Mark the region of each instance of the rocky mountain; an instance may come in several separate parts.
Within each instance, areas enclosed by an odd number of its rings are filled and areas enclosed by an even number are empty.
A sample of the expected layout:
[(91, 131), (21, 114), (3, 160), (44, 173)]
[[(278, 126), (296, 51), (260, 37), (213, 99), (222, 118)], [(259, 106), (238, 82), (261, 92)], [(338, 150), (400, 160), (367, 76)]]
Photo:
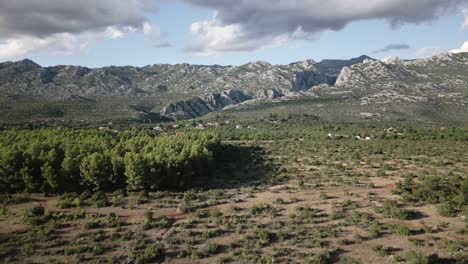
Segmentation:
[[(118, 109), (120, 119), (130, 113), (134, 115), (139, 113), (150, 117), (154, 115), (179, 118), (193, 118), (236, 106), (253, 105), (271, 101), (278, 102), (303, 98), (330, 98), (335, 101), (363, 106), (380, 105), (397, 103), (428, 104), (435, 102), (456, 105), (462, 108), (468, 106), (468, 53), (444, 54), (425, 59), (406, 61), (396, 58), (383, 61), (378, 61), (365, 56), (349, 60), (325, 60), (317, 63), (311, 60), (283, 65), (272, 65), (266, 62), (254, 62), (239, 66), (207, 66), (183, 64), (173, 65), (154, 65), (142, 67), (108, 67), (93, 69), (77, 66), (64, 66), (42, 67), (30, 60), (0, 63), (0, 114), (15, 118), (19, 115), (10, 115), (14, 109), (19, 109), (27, 115), (41, 112), (40, 119), (53, 113), (54, 118), (70, 116), (82, 118), (79, 113), (71, 113), (70, 107), (84, 113), (84, 119), (89, 111), (96, 118), (109, 115)], [(35, 108), (29, 108), (29, 98), (34, 98)]]
[(316, 64), (316, 66), (319, 70), (322, 73), (328, 76), (336, 81), (336, 79), (339, 75), (344, 67), (349, 67), (356, 64), (361, 63), (366, 60), (374, 60), (374, 59), (368, 56), (364, 55), (357, 58), (355, 58), (348, 60), (331, 60), (327, 59), (320, 62)]
[[(244, 84), (240, 85), (233, 85), (223, 86), (227, 88), (231, 87), (243, 90), (228, 90), (227, 94), (242, 94), (243, 96), (237, 96), (235, 100), (230, 100), (230, 96), (227, 96), (228, 100), (214, 101), (210, 99), (214, 97), (226, 98), (225, 93), (212, 93), (194, 97), (187, 100), (183, 100), (172, 103), (166, 107), (161, 112), (162, 115), (180, 118), (191, 118), (206, 115), (207, 113), (221, 110), (225, 107), (234, 105), (251, 100), (274, 99), (286, 96), (297, 96), (297, 92), (308, 90), (319, 85), (334, 85), (339, 74), (344, 67), (353, 65), (364, 61), (373, 59), (367, 56), (362, 56), (348, 60), (324, 60), (318, 63), (312, 60), (292, 63), (284, 66), (275, 66), (265, 62), (258, 62), (250, 63), (235, 69), (229, 74), (230, 81), (221, 80), (222, 83), (231, 83), (240, 82)], [(267, 79), (273, 82), (265, 86)], [(247, 74), (238, 74), (243, 71), (249, 72)], [(242, 89), (242, 87), (251, 87), (248, 89)], [(258, 89), (258, 87), (266, 87), (263, 89)], [(256, 76), (253, 72), (257, 72)]]
[(255, 98), (247, 92), (239, 90), (230, 90), (219, 93), (214, 93), (202, 96), (198, 96), (193, 98), (172, 103), (167, 106), (161, 111), (161, 115), (171, 117), (181, 118), (185, 119), (203, 116), (209, 113), (222, 110), (224, 108), (231, 105), (235, 105)]
[(315, 91), (327, 94), (342, 94), (344, 98), (355, 100), (364, 105), (374, 103), (380, 104), (398, 102), (427, 102), (431, 100), (442, 100), (465, 105), (468, 101), (468, 53), (462, 53), (458, 54), (446, 53), (426, 59), (406, 61), (395, 58), (384, 61), (368, 60), (343, 69), (334, 86), (326, 87), (321, 87)]
[[(277, 93), (305, 90), (322, 83), (331, 84), (335, 82), (337, 69), (342, 65), (348, 65), (364, 60), (358, 58), (350, 61), (342, 61), (333, 66), (324, 66), (311, 60), (284, 65), (272, 65), (266, 62), (259, 61), (239, 66), (209, 66), (182, 64), (172, 65), (153, 65), (142, 67), (133, 67), (129, 66), (119, 67), (108, 67), (92, 69), (79, 66), (65, 66), (43, 67), (28, 59), (16, 62), (10, 62), (0, 63), (0, 92), (5, 96), (41, 96), (58, 100), (69, 99), (77, 96), (81, 98), (90, 98), (107, 96), (135, 97), (142, 96), (157, 96), (163, 93), (194, 94), (217, 93), (227, 90), (242, 90), (260, 94)], [(330, 71), (334, 66), (334, 70)]]
[[(291, 90), (286, 93), (276, 94), (266, 99), (280, 98), (275, 101), (294, 100), (305, 96), (309, 97), (334, 98), (349, 103), (362, 105), (389, 104), (405, 102), (412, 103), (424, 103), (439, 102), (459, 105), (463, 107), (468, 105), (468, 53), (454, 54), (448, 53), (425, 59), (412, 60), (406, 61), (394, 58), (383, 61), (375, 60), (364, 56), (348, 61), (327, 60), (314, 64), (315, 68), (319, 69), (319, 72), (330, 78), (340, 69), (340, 74), (336, 78), (336, 82), (327, 82), (319, 83), (308, 90)], [(177, 114), (171, 113), (170, 109), (166, 109), (162, 114), (173, 114), (177, 116), (200, 116), (191, 111), (192, 107), (186, 107), (186, 114), (182, 114), (181, 108), (179, 108)], [(255, 99), (265, 99), (258, 96), (250, 95)], [(254, 105), (256, 100), (251, 100)], [(182, 107), (184, 102), (179, 102)]]

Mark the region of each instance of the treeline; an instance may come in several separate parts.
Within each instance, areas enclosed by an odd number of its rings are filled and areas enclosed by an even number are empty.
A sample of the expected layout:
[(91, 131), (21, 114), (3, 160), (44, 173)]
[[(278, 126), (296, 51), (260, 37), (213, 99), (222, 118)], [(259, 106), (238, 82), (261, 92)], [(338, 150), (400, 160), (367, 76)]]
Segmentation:
[(133, 130), (125, 132), (115, 133), (107, 131), (75, 129), (46, 129), (42, 130), (9, 130), (0, 132), (0, 192), (4, 193), (21, 192), (37, 192), (54, 193), (90, 191), (112, 191), (125, 188), (130, 191), (147, 190), (175, 189), (189, 187), (194, 181), (210, 175), (214, 161), (213, 158), (221, 143), (216, 135), (208, 133), (189, 133), (181, 135), (162, 135), (149, 131), (139, 131)]

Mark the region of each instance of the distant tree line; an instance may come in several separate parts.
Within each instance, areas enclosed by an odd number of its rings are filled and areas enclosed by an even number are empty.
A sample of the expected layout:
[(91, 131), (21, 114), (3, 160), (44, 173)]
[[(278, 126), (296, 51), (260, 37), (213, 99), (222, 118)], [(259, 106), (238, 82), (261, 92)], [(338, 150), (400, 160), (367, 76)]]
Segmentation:
[(45, 129), (43, 130), (8, 130), (0, 132), (0, 192), (4, 193), (21, 192), (37, 192), (54, 193), (90, 191), (112, 191), (125, 188), (131, 191), (185, 188), (190, 186), (194, 181), (210, 175), (215, 151), (220, 148), (220, 140), (214, 134), (206, 133), (189, 133), (181, 135), (161, 135), (148, 131), (131, 131), (116, 133), (106, 131), (75, 129)]

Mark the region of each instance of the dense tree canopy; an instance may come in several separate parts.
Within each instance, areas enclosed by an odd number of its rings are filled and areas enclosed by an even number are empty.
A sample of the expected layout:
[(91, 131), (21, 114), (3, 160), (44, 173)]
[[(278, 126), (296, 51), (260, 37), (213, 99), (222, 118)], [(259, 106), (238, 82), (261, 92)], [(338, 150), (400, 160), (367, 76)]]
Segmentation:
[(131, 131), (116, 133), (107, 131), (72, 129), (46, 129), (42, 130), (9, 130), (0, 132), (0, 192), (70, 192), (89, 190), (94, 191), (110, 191), (123, 188), (133, 191), (144, 190), (157, 190), (169, 188), (181, 188), (189, 186), (196, 177), (204, 177), (209, 174), (214, 152), (220, 144), (220, 140), (214, 135), (209, 133), (189, 133), (181, 135), (161, 135), (148, 131)]

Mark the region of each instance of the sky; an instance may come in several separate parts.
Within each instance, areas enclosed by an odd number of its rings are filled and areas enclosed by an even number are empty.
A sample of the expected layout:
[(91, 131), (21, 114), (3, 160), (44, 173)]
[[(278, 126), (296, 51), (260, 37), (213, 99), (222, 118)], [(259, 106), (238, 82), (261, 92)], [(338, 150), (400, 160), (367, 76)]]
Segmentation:
[(318, 61), (325, 59), (346, 59), (366, 55), (379, 59), (398, 57), (405, 59), (422, 58), (445, 52), (468, 52), (468, 0), (239, 0), (92, 0), (83, 5), (81, 0), (0, 0), (0, 61), (14, 61), (29, 58), (44, 66), (69, 64), (96, 67), (115, 65), (129, 65), (140, 66), (163, 63), (174, 64), (179, 63), (202, 64), (239, 65), (253, 61), (263, 60), (275, 64), (283, 64), (310, 59)]

